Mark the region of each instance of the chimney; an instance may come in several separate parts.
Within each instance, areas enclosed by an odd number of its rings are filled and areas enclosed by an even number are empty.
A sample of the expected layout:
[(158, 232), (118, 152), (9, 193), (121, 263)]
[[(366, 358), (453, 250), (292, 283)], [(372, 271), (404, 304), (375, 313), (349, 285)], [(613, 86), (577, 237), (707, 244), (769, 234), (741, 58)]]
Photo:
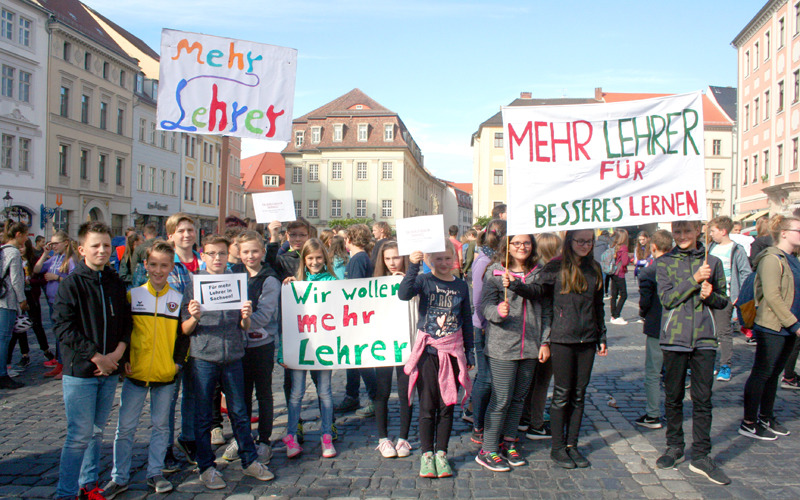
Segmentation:
[(530, 92), (521, 92), (520, 94), (520, 98), (523, 99), (531, 99), (532, 97), (532, 93)]
[(595, 100), (599, 102), (602, 102), (603, 100), (603, 92), (601, 87), (596, 87), (595, 90)]

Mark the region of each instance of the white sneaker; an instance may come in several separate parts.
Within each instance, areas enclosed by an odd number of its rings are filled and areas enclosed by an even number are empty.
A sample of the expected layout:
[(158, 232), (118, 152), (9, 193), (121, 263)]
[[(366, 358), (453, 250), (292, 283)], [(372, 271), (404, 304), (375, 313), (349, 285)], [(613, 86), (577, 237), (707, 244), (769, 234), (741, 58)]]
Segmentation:
[(621, 317), (617, 317), (619, 318), (612, 318), (610, 322), (611, 324), (620, 325), (626, 325), (629, 323)]
[(226, 484), (220, 472), (213, 466), (208, 468), (204, 472), (200, 474), (200, 479), (206, 488), (213, 490), (222, 489), (226, 487)]
[(397, 456), (401, 458), (408, 457), (411, 453), (412, 448), (410, 444), (406, 439), (398, 438), (395, 448), (397, 453)]
[(336, 457), (337, 453), (332, 441), (332, 435), (328, 434), (324, 434), (321, 439), (322, 457), (325, 458), (331, 458)]
[(234, 438), (228, 446), (222, 456), (223, 459), (227, 461), (234, 461), (239, 459), (238, 446), (236, 439)]
[(263, 464), (258, 461), (255, 461), (242, 471), (244, 475), (250, 476), (262, 481), (269, 481), (275, 478), (273, 473)]
[(211, 430), (211, 445), (222, 445), (226, 443), (223, 433), (222, 428), (216, 427)]
[(258, 459), (261, 463), (265, 464), (269, 463), (272, 457), (272, 450), (271, 446), (264, 443), (258, 443), (257, 448)]
[(385, 458), (396, 458), (398, 455), (393, 443), (388, 439), (381, 439), (377, 448), (376, 449), (380, 451), (381, 455)]

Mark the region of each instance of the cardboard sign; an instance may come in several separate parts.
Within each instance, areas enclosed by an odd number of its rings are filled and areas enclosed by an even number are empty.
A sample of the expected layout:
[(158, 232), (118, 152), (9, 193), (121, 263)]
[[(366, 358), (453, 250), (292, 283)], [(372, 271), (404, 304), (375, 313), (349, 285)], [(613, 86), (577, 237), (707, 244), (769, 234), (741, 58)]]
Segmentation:
[(200, 304), (202, 311), (227, 310), (240, 310), (247, 300), (247, 275), (243, 273), (227, 274), (216, 275), (198, 274), (193, 277), (193, 291), (194, 297)]
[(425, 253), (441, 252), (445, 250), (445, 239), (444, 216), (440, 214), (439, 215), (421, 216), (396, 220), (396, 230), (399, 256), (408, 255), (415, 251), (421, 251)]
[(296, 212), (294, 206), (293, 193), (289, 190), (281, 191), (262, 193), (252, 193), (253, 206), (258, 223), (269, 223), (276, 220), (283, 222), (288, 222), (296, 220)]
[(506, 156), (508, 171), (508, 234), (629, 226), (679, 220), (705, 220), (706, 214), (702, 94), (698, 92), (644, 100), (604, 104), (541, 106), (513, 106), (501, 108), (507, 141)]
[(164, 29), (162, 33), (157, 114), (157, 123), (160, 130), (178, 131), (205, 134), (215, 134), (287, 142), (291, 136), (294, 91), (297, 62), (297, 51), (293, 49), (221, 37)]
[(397, 294), (402, 276), (385, 277), (336, 281), (294, 282), (283, 285), (281, 297), (282, 309), (283, 355), (284, 363), (291, 369), (313, 370), (391, 366), (404, 364), (408, 359), (411, 349), (411, 303), (398, 299)]

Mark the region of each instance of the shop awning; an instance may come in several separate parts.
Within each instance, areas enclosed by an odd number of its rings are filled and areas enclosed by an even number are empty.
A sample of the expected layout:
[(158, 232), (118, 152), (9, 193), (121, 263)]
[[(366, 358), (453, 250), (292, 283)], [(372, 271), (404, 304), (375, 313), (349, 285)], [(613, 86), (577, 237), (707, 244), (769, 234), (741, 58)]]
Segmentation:
[(749, 220), (756, 221), (760, 218), (764, 216), (769, 214), (770, 210), (769, 209), (765, 209), (752, 214), (753, 215), (747, 219)]
[(733, 221), (742, 221), (747, 219), (752, 214), (748, 213), (743, 213), (737, 215), (732, 218)]

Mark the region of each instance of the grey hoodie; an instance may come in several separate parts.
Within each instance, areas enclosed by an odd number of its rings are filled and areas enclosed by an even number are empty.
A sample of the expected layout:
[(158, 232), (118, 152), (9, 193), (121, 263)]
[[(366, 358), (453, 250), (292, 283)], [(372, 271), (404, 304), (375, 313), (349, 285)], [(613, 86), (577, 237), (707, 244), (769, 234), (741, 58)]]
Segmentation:
[[(505, 268), (497, 262), (488, 267), (485, 273), (481, 295), (481, 310), (487, 322), (485, 353), (490, 358), (506, 360), (534, 359), (538, 357), (539, 348), (542, 343), (549, 344), (550, 326), (543, 329), (543, 314), (547, 311), (552, 315), (552, 304), (548, 307), (545, 303), (553, 299), (544, 295), (540, 300), (531, 301), (509, 290), (508, 299), (510, 310), (505, 319), (498, 314), (497, 307), (504, 299), (504, 288), (502, 284), (502, 276), (505, 272)], [(532, 283), (539, 274), (541, 267), (537, 267), (522, 279), (527, 284)], [(552, 321), (546, 321), (548, 326)]]
[(0, 279), (4, 279), (7, 291), (4, 297), (0, 299), (0, 308), (18, 311), (20, 302), (27, 300), (24, 293), (25, 281), (25, 275), (19, 250), (13, 245), (7, 244), (2, 246), (2, 252), (0, 262)]

